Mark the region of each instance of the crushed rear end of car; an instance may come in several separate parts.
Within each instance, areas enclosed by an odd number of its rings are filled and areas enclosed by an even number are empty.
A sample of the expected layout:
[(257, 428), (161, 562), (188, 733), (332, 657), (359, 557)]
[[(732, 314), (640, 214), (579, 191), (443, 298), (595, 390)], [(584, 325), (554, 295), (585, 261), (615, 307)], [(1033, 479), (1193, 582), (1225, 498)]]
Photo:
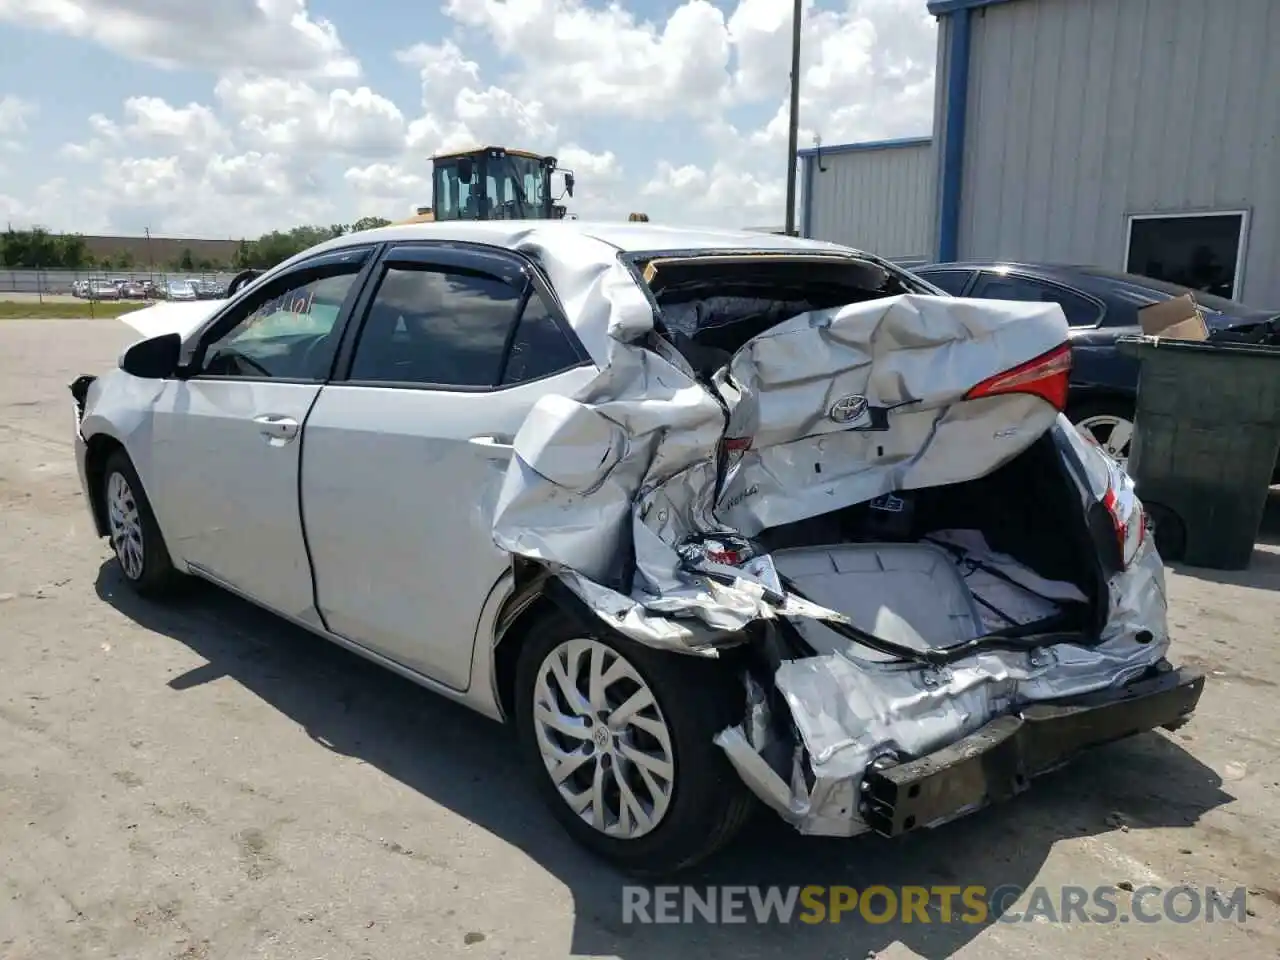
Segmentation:
[(518, 576), (552, 578), (557, 599), (591, 626), (673, 654), (718, 658), (742, 680), (744, 719), (715, 738), (748, 788), (803, 833), (846, 837), (870, 830), (889, 836), (936, 825), (1017, 793), (1085, 748), (1186, 720), (1198, 703), (1204, 677), (1169, 664), (1164, 573), (1131, 481), (1117, 464), (1079, 436), (1064, 416), (1070, 360), (1066, 322), (1056, 304), (951, 299), (913, 293), (908, 279), (875, 259), (831, 254), (681, 251), (587, 267), (532, 249), (574, 304), (608, 317), (608, 363), (579, 397), (547, 397), (535, 406), (518, 435), (495, 515), (494, 540), (516, 558)]

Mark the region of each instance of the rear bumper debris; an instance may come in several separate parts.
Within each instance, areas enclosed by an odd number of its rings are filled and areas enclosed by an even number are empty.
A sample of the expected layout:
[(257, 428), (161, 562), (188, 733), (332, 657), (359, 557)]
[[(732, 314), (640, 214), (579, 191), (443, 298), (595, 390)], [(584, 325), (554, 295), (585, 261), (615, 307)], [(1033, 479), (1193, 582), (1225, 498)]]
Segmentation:
[(888, 837), (938, 825), (1023, 792), (1033, 778), (1057, 768), (1085, 750), (1160, 727), (1170, 728), (1184, 724), (1197, 705), (1204, 687), (1204, 673), (1182, 668), (1170, 669), (1121, 687), (1074, 698), (1030, 704), (1015, 714), (996, 718), (974, 733), (938, 751), (898, 765), (870, 768), (862, 789), (862, 817), (874, 831)]

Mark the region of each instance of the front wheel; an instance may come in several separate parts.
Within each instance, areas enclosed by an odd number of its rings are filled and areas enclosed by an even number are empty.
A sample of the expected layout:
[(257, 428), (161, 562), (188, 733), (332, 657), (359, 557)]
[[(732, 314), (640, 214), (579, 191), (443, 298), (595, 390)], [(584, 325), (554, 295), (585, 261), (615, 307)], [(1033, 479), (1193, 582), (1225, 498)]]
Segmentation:
[(108, 457), (103, 474), (102, 494), (111, 545), (125, 580), (140, 595), (157, 597), (173, 592), (184, 578), (174, 567), (159, 527), (134, 466), (123, 450), (117, 450)]
[(553, 814), (579, 843), (626, 871), (639, 876), (667, 876), (699, 862), (727, 843), (745, 823), (756, 804), (712, 738), (725, 728), (742, 720), (745, 702), (740, 680), (721, 662), (654, 650), (612, 635), (592, 635), (557, 615), (536, 626), (521, 650), (517, 673), (515, 712), (521, 752)]

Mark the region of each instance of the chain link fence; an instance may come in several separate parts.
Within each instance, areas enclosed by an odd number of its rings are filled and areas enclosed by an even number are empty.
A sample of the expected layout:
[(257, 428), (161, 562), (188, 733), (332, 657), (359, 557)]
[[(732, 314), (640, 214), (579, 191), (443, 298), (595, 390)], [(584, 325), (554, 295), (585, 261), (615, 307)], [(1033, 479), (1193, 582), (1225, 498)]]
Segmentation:
[(76, 284), (86, 282), (113, 282), (119, 280), (138, 282), (148, 281), (160, 291), (169, 281), (184, 281), (217, 285), (223, 289), (236, 274), (229, 272), (197, 272), (129, 270), (97, 268), (86, 270), (51, 269), (45, 270), (0, 268), (0, 299), (7, 293), (27, 296), (46, 295), (72, 295), (76, 293)]

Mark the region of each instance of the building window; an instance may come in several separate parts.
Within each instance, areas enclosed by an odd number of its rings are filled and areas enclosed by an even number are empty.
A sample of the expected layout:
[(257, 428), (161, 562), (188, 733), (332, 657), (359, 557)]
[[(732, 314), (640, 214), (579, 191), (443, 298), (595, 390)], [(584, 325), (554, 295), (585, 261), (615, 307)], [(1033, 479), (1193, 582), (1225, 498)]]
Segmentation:
[(1239, 299), (1247, 222), (1247, 214), (1242, 211), (1229, 212), (1187, 215), (1136, 215), (1129, 218), (1126, 271), (1131, 273), (1163, 280), (1230, 299)]

